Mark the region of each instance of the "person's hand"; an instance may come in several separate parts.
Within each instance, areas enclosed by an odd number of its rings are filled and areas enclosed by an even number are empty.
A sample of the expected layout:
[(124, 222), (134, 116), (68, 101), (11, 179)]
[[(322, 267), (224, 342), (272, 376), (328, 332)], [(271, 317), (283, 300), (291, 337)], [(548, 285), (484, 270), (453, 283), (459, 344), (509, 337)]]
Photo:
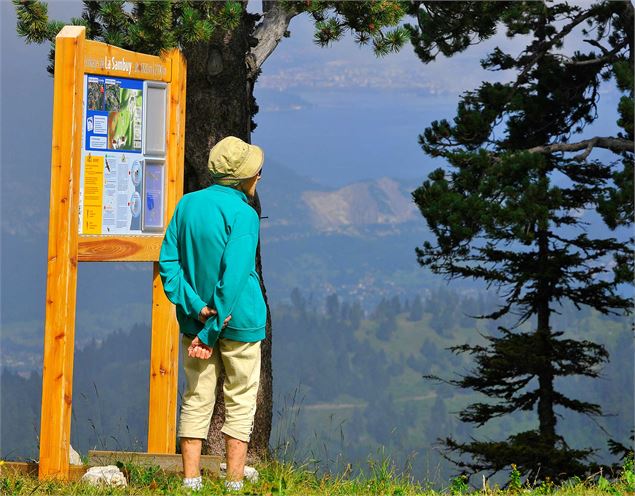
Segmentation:
[[(217, 311), (207, 306), (206, 306), (200, 311), (199, 316), (199, 320), (203, 323), (205, 323), (209, 318), (214, 316), (217, 315)], [(230, 314), (225, 320), (223, 324), (223, 328), (227, 327), (228, 324), (232, 317)]]
[(203, 323), (205, 323), (208, 319), (209, 318), (217, 314), (217, 312), (213, 309), (207, 306), (206, 306), (201, 309), (201, 310), (198, 316), (199, 321)]
[(202, 359), (209, 359), (213, 352), (213, 348), (206, 345), (197, 337), (195, 337), (188, 348), (188, 354), (190, 357)]

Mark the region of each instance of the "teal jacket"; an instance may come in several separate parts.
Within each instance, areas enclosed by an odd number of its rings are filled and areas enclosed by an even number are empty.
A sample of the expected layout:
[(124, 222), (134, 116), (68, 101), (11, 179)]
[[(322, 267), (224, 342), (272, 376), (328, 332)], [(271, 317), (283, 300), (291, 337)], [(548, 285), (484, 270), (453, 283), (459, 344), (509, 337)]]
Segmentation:
[[(160, 253), (159, 270), (165, 292), (169, 300), (176, 305), (176, 313), (181, 332), (190, 336), (197, 335), (203, 343), (213, 347), (219, 337), (245, 342), (255, 342), (265, 338), (266, 308), (260, 285), (260, 280), (255, 268), (255, 258), (259, 232), (259, 217), (253, 208), (248, 204), (246, 195), (242, 192), (226, 186), (213, 185), (205, 189), (184, 195), (177, 205), (164, 237)], [(208, 319), (204, 325), (197, 319), (201, 309), (206, 305), (218, 311), (216, 316)], [(229, 315), (233, 317), (226, 328), (222, 329), (223, 322)]]

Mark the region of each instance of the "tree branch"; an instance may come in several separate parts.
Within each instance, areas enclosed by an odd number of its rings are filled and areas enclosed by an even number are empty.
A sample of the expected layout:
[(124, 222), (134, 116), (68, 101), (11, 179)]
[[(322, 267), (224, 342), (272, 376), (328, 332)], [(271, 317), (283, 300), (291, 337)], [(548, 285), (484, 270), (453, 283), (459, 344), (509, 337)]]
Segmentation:
[(263, 5), (264, 17), (261, 23), (255, 28), (253, 37), (259, 40), (257, 44), (251, 51), (247, 59), (248, 67), (248, 79), (253, 78), (258, 70), (269, 56), (275, 49), (287, 30), (291, 19), (301, 12), (294, 7), (287, 9), (278, 2), (274, 1), (263, 1)]
[(591, 152), (593, 148), (601, 148), (610, 150), (616, 153), (633, 151), (635, 145), (633, 141), (619, 138), (605, 137), (596, 137), (589, 139), (574, 143), (558, 143), (550, 145), (533, 147), (527, 150), (532, 153), (572, 152), (573, 151), (584, 150), (584, 152), (572, 158), (577, 161), (582, 161), (586, 159)]
[(583, 41), (596, 47), (600, 49), (606, 57), (609, 53), (608, 49), (601, 45), (597, 40), (589, 39), (584, 39)]
[(573, 60), (569, 57), (561, 56), (561, 57), (566, 65), (579, 66), (591, 65), (598, 64), (604, 64), (612, 62), (616, 60), (616, 56), (619, 52), (621, 50), (627, 46), (627, 42), (625, 40), (622, 44), (618, 45), (615, 49), (611, 51), (607, 51), (604, 47), (601, 47), (605, 56), (592, 59), (584, 60)]

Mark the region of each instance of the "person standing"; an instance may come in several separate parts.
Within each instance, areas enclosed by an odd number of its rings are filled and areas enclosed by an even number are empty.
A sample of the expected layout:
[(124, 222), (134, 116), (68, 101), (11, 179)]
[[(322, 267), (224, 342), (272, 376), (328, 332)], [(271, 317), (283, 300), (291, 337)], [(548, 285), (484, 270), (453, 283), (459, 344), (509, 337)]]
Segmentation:
[(264, 153), (261, 148), (231, 136), (220, 140), (210, 151), (208, 165), (215, 183), (207, 188), (184, 195), (177, 205), (164, 237), (160, 253), (159, 270), (166, 296), (176, 307), (176, 314), (182, 336), (182, 353), (186, 382), (177, 430), (183, 461), (185, 487), (201, 489), (200, 462), (202, 440), (207, 438), (216, 396), (216, 383), (221, 371), (225, 371), (223, 390), (225, 405), (225, 421), (221, 430), (225, 438), (227, 465), (227, 489), (238, 490), (242, 488), (247, 449), (253, 426), (260, 373), (260, 342), (265, 338), (266, 308), (255, 266), (256, 251), (259, 235), (259, 217), (248, 201), (255, 193), (264, 161)]

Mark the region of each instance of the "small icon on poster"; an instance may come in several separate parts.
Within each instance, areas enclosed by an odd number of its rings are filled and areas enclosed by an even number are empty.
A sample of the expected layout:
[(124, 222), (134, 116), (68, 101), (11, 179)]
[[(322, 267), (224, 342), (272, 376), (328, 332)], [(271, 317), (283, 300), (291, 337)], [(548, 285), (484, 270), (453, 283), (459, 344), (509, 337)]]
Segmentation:
[(137, 186), (141, 183), (142, 175), (142, 169), (141, 164), (139, 160), (135, 160), (133, 163), (131, 170), (131, 178), (134, 185)]
[(130, 209), (132, 214), (134, 218), (138, 218), (141, 212), (142, 204), (141, 198), (138, 192), (135, 191), (132, 196), (130, 200)]

